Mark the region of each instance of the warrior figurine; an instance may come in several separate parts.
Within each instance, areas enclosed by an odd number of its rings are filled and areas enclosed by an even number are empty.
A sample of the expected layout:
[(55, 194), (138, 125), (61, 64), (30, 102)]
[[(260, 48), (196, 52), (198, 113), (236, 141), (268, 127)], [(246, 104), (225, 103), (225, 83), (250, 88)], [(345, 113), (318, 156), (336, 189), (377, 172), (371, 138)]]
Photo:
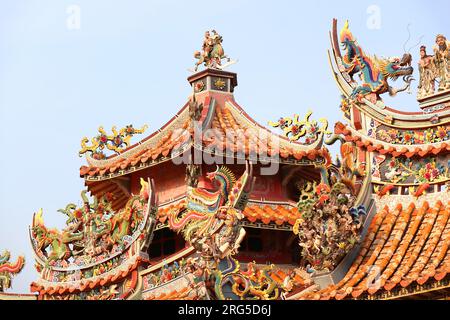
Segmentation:
[[(199, 66), (203, 64), (208, 68), (217, 69), (221, 70), (228, 66), (237, 62), (238, 61), (233, 61), (224, 54), (224, 50), (222, 46), (223, 38), (218, 34), (216, 30), (212, 30), (211, 32), (207, 31), (205, 33), (203, 42), (202, 47), (202, 52), (198, 51), (194, 51), (194, 57), (198, 60), (195, 65), (194, 69), (189, 71), (196, 72)], [(226, 58), (228, 63), (226, 65), (222, 65), (222, 60)]]

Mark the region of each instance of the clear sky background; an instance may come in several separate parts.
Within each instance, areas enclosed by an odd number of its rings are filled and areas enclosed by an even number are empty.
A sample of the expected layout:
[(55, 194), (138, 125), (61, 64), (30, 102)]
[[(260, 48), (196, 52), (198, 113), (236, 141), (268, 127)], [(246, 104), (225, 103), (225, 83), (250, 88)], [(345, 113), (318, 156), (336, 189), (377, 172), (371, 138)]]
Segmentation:
[[(327, 52), (332, 18), (339, 18), (339, 27), (349, 18), (351, 29), (365, 50), (383, 56), (402, 56), (404, 42), (408, 39), (407, 25), (411, 23), (411, 40), (406, 47), (412, 47), (423, 34), (422, 44), (427, 44), (430, 53), (436, 34), (443, 33), (450, 37), (449, 0), (419, 1), (299, 1), (187, 1), (159, 0), (155, 1), (45, 0), (38, 1), (0, 0), (0, 169), (0, 251), (10, 249), (14, 261), (19, 253), (26, 256), (26, 267), (13, 281), (12, 292), (29, 292), (29, 283), (37, 278), (28, 232), (33, 213), (42, 207), (47, 226), (62, 227), (66, 217), (56, 211), (71, 202), (80, 203), (80, 192), (85, 184), (79, 176), (79, 168), (85, 160), (78, 157), (81, 137), (96, 135), (98, 126), (102, 125), (109, 131), (113, 124), (122, 127), (131, 123), (137, 127), (145, 123), (149, 125), (148, 134), (159, 128), (183, 106), (190, 92), (186, 78), (191, 74), (186, 70), (194, 65), (193, 52), (200, 49), (205, 30), (215, 29), (223, 36), (225, 53), (240, 61), (228, 70), (238, 73), (238, 86), (235, 93), (236, 100), (256, 120), (265, 125), (268, 121), (313, 109), (315, 118), (327, 117), (331, 125), (342, 119), (339, 109), (340, 95), (332, 77), (327, 58)], [(402, 94), (395, 99), (385, 98), (390, 106), (403, 110), (419, 111), (414, 91), (412, 95)], [(80, 7), (80, 29), (69, 29), (66, 22), (72, 15), (66, 11), (71, 4)], [(379, 28), (373, 28), (371, 21), (373, 5), (380, 13)], [(419, 50), (417, 46), (412, 52), (416, 66)]]

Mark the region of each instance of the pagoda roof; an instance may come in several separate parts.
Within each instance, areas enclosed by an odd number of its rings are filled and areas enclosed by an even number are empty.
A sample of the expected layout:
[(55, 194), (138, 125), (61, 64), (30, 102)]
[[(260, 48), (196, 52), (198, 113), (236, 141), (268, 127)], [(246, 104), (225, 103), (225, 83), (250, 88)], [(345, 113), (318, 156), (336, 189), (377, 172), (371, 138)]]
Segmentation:
[[(123, 175), (132, 171), (139, 170), (171, 159), (171, 153), (173, 149), (179, 148), (189, 140), (191, 136), (188, 131), (182, 131), (189, 129), (189, 125), (188, 104), (186, 104), (172, 119), (161, 128), (139, 142), (131, 146), (118, 155), (115, 155), (104, 160), (97, 160), (86, 154), (88, 165), (80, 167), (80, 176), (87, 179), (98, 180), (103, 180), (118, 176)], [(189, 149), (190, 145), (185, 145), (183, 150)]]
[(385, 297), (397, 297), (409, 293), (432, 281), (438, 282), (444, 279), (450, 272), (450, 252), (449, 247), (450, 221), (449, 217), (450, 209), (450, 203), (445, 204), (438, 200), (432, 207), (426, 200), (420, 206), (417, 200), (407, 205), (398, 204), (394, 207), (385, 206), (382, 210), (378, 212), (372, 221), (367, 234), (352, 265), (344, 278), (338, 283), (317, 292), (307, 293), (301, 299), (318, 299), (325, 300), (332, 299), (361, 298), (374, 296)]
[[(277, 157), (279, 163), (302, 163), (325, 162), (329, 160), (329, 152), (322, 144), (322, 138), (311, 144), (304, 144), (292, 141), (285, 137), (274, 133), (256, 122), (235, 102), (231, 94), (227, 95), (222, 93), (207, 93), (203, 100), (204, 109), (202, 114), (203, 130), (211, 129), (219, 135), (204, 134), (201, 145), (193, 143), (193, 130), (190, 125), (192, 121), (189, 116), (189, 102), (163, 127), (138, 143), (128, 148), (121, 153), (103, 160), (97, 160), (86, 154), (88, 165), (80, 167), (80, 176), (89, 181), (97, 181), (106, 180), (150, 167), (169, 160), (183, 153), (193, 147), (202, 151), (221, 156), (231, 156), (237, 158), (241, 155), (248, 159), (257, 156), (265, 155), (271, 161)], [(242, 133), (246, 136), (244, 140), (236, 135)]]

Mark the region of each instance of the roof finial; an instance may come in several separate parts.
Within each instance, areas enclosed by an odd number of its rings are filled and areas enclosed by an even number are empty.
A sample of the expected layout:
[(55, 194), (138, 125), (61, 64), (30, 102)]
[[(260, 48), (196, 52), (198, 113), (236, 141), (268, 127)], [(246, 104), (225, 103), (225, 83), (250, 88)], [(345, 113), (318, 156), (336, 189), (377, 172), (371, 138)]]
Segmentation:
[[(223, 40), (222, 36), (218, 34), (216, 30), (206, 31), (204, 37), (202, 48), (202, 51), (194, 51), (194, 57), (198, 60), (195, 65), (194, 69), (188, 70), (192, 72), (197, 72), (199, 66), (203, 64), (207, 68), (218, 69), (222, 70), (227, 67), (237, 62), (237, 60), (232, 60), (227, 56), (225, 55), (224, 50), (222, 44)], [(222, 65), (222, 60), (224, 59), (228, 60), (226, 64)]]

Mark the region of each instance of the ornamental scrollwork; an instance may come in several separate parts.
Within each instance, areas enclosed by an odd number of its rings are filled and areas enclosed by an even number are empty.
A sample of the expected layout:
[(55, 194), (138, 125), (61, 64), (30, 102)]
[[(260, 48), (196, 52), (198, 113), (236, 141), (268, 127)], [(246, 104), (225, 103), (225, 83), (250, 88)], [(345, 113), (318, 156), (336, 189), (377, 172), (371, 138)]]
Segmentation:
[(89, 153), (93, 158), (97, 160), (101, 160), (106, 158), (106, 154), (104, 152), (105, 149), (115, 152), (117, 154), (121, 153), (122, 151), (130, 145), (131, 138), (135, 135), (144, 133), (148, 126), (144, 125), (141, 129), (137, 129), (132, 126), (134, 125), (129, 125), (117, 131), (115, 125), (112, 129), (112, 134), (108, 134), (101, 126), (98, 130), (99, 134), (91, 139), (91, 145), (88, 145), (89, 139), (85, 136), (81, 141), (81, 146), (82, 148), (79, 152), (80, 157), (84, 154)]
[[(302, 137), (305, 140), (301, 142), (307, 145), (312, 144), (318, 140), (323, 138), (324, 135), (329, 135), (332, 133), (328, 129), (328, 121), (323, 118), (318, 121), (311, 120), (312, 111), (309, 111), (301, 121), (299, 115), (295, 115), (292, 117), (284, 117), (275, 122), (269, 121), (269, 125), (275, 128), (279, 128), (283, 131), (285, 136), (291, 141), (299, 141)], [(318, 122), (322, 123), (321, 127)]]
[(449, 169), (450, 161), (444, 156), (439, 156), (437, 157), (428, 157), (424, 159), (416, 160), (418, 159), (400, 158), (390, 157), (385, 162), (381, 169), (382, 175), (382, 181), (398, 184), (400, 183), (407, 184), (437, 183), (446, 181), (450, 179), (450, 174)]
[(271, 278), (271, 274), (274, 270), (274, 265), (268, 265), (263, 267), (257, 268), (254, 263), (247, 264), (247, 270), (243, 270), (237, 260), (229, 256), (219, 268), (211, 272), (214, 290), (210, 290), (212, 298), (222, 300), (277, 300), (282, 292), (282, 290), (275, 280)]
[(377, 139), (384, 141), (388, 143), (397, 144), (411, 145), (418, 144), (427, 144), (448, 141), (450, 138), (450, 125), (437, 126), (437, 127), (420, 130), (401, 130), (393, 128), (385, 128), (379, 129), (376, 133)]

